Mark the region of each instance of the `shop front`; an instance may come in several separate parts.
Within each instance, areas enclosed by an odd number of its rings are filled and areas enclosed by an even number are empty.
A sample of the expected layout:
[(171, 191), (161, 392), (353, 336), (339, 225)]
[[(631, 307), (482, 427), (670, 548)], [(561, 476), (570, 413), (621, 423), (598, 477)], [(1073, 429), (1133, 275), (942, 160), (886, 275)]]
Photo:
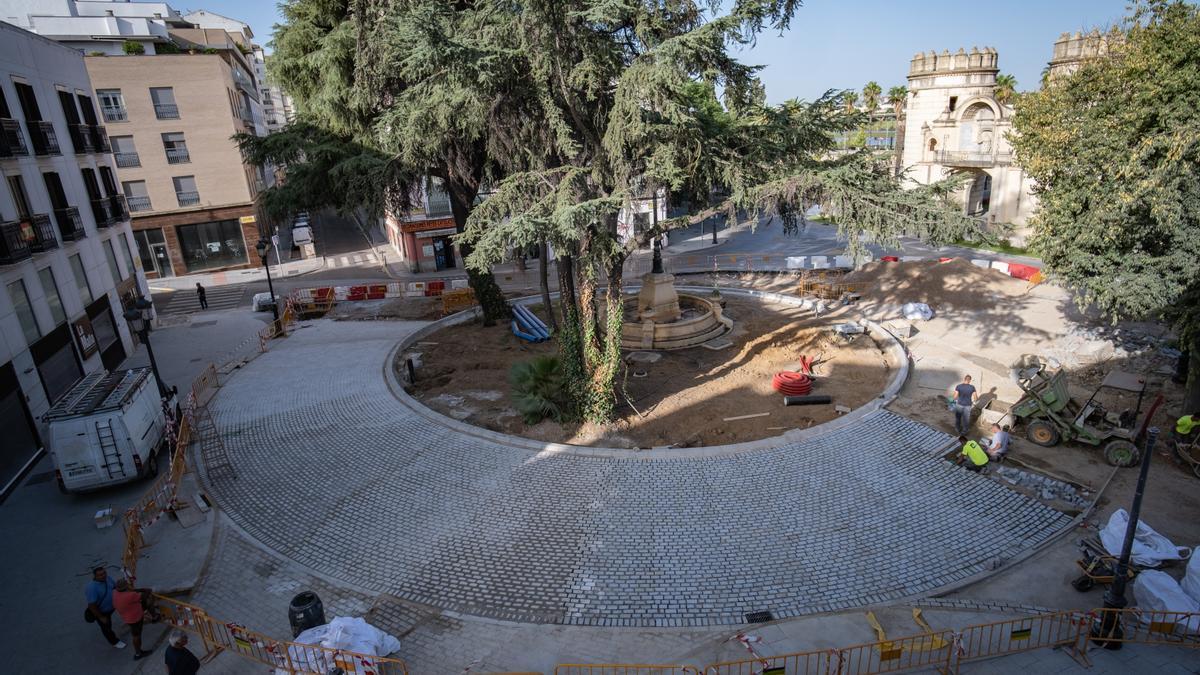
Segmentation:
[(253, 248), (260, 236), (258, 222), (253, 203), (241, 206), (204, 209), (182, 213), (171, 213), (134, 218), (132, 222), (142, 264), (149, 278), (157, 278), (248, 267), (258, 263)]
[(452, 217), (406, 222), (388, 218), (387, 227), (390, 242), (403, 261), (407, 261), (410, 271), (423, 272), (458, 268), (462, 266), (462, 261), (452, 237), (457, 233)]

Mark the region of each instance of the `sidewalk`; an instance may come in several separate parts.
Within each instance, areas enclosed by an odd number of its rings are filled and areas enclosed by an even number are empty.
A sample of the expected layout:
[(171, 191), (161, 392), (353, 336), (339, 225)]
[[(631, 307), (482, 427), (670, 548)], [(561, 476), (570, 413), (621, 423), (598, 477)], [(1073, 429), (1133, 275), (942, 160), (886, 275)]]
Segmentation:
[[(237, 284), (241, 284), (266, 280), (266, 273), (262, 267), (255, 268), (194, 274), (177, 277), (149, 279), (148, 284), (152, 292), (186, 290), (193, 289), (198, 282), (206, 288)], [(283, 279), (324, 269), (325, 263), (320, 257), (305, 260), (293, 261), (271, 265), (271, 275), (273, 279)]]

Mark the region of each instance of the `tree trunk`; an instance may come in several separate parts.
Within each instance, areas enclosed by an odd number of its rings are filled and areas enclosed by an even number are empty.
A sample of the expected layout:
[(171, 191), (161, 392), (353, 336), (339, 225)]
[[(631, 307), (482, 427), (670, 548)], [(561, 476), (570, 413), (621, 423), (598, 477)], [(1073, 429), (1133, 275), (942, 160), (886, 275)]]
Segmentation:
[[(1188, 360), (1187, 371), (1187, 376), (1184, 399), (1182, 405), (1181, 415), (1192, 414), (1200, 410), (1200, 338), (1192, 340), (1191, 344), (1185, 353)], [(1170, 426), (1174, 427), (1173, 420)]]
[(548, 320), (549, 328), (553, 331), (557, 331), (557, 323), (555, 314), (551, 300), (548, 278), (548, 247), (544, 238), (539, 243), (539, 277), (541, 292), (543, 303)]
[[(467, 266), (468, 281), (482, 309), (484, 326), (490, 326), (511, 316), (511, 311), (491, 271), (479, 272)], [(477, 188), (458, 181), (450, 180), (446, 184), (457, 234), (463, 232), (475, 198), (478, 192)], [(471, 246), (464, 243), (458, 243), (460, 255), (464, 261), (471, 253)]]

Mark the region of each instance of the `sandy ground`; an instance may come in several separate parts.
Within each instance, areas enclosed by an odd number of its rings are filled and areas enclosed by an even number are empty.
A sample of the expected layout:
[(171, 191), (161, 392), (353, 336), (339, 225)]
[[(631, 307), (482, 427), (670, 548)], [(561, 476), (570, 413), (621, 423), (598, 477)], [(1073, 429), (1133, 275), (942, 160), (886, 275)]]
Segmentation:
[[(527, 427), (511, 405), (506, 372), (513, 363), (556, 352), (555, 343), (527, 344), (513, 337), (506, 327), (489, 327), (473, 324), (448, 328), (428, 337), (414, 393), (425, 404), (448, 415), (490, 429), (542, 440), (614, 447), (703, 446), (742, 442), (779, 435), (792, 428), (805, 428), (837, 417), (835, 405), (856, 408), (877, 397), (897, 367), (872, 339), (864, 335), (849, 342), (832, 334), (831, 327), (845, 319), (816, 318), (797, 307), (729, 298), (725, 313), (735, 321), (734, 330), (727, 335), (734, 345), (716, 352), (702, 347), (665, 352), (653, 363), (626, 361), (617, 409), (618, 420), (604, 429), (546, 421)], [(830, 394), (833, 404), (784, 408), (781, 396), (771, 388), (770, 378), (780, 370), (796, 370), (801, 354), (817, 358), (815, 394)], [(769, 414), (735, 421), (726, 418), (763, 413)]]

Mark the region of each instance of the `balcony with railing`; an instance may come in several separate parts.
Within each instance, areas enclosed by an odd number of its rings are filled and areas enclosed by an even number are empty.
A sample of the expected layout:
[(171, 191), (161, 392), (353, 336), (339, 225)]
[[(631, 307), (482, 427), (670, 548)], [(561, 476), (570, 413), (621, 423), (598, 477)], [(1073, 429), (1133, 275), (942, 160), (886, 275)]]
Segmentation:
[(68, 207), (60, 209), (53, 210), (54, 219), (57, 224), (60, 235), (64, 241), (76, 241), (85, 237), (86, 233), (77, 208), (75, 207)]
[(88, 125), (84, 124), (69, 124), (68, 129), (74, 151), (77, 155), (84, 154), (88, 154), (94, 151), (92, 140)]
[(157, 118), (161, 120), (166, 119), (179, 119), (180, 117), (178, 107), (176, 104), (154, 104), (155, 113)]
[(0, 122), (0, 157), (6, 157), (25, 156), (29, 154), (19, 122), (15, 119), (3, 118)]
[(965, 151), (941, 151), (938, 155), (938, 162), (947, 166), (972, 167), (986, 167), (1011, 164), (1013, 160), (1012, 153)]
[(58, 140), (52, 124), (47, 121), (26, 121), (30, 133), (34, 154), (39, 156), (60, 155), (61, 151)]
[(140, 212), (153, 210), (152, 209), (151, 201), (149, 196), (127, 195), (126, 200), (127, 205), (130, 212)]
[(117, 194), (108, 197), (110, 215), (114, 220), (114, 222), (119, 222), (128, 219), (129, 215), (129, 210), (126, 205), (126, 199), (124, 195)]
[(132, 168), (141, 166), (139, 154), (135, 151), (127, 152), (121, 152), (119, 151), (114, 153), (116, 164), (120, 168)]
[(91, 138), (93, 147), (97, 153), (105, 153), (111, 151), (108, 135), (106, 129), (100, 125), (89, 125), (89, 134)]
[(16, 221), (0, 223), (0, 263), (14, 263), (29, 258), (32, 254), (27, 240), (22, 234), (22, 224)]
[(175, 148), (167, 148), (166, 151), (167, 160), (169, 164), (173, 164), (190, 163), (190, 156), (187, 147), (177, 147)]
[(106, 107), (102, 109), (102, 114), (105, 121), (110, 122), (124, 122), (128, 120), (127, 112), (124, 107), (117, 108), (113, 107)]
[(109, 200), (104, 198), (90, 200), (90, 205), (96, 224), (98, 228), (105, 228), (117, 221), (110, 212), (109, 204)]
[(198, 191), (177, 191), (177, 197), (178, 203), (180, 207), (196, 205), (200, 203), (200, 197)]
[(57, 248), (59, 244), (54, 232), (54, 227), (48, 214), (35, 214), (26, 220), (22, 221), (22, 226), (25, 232), (31, 251), (36, 252), (43, 252)]

